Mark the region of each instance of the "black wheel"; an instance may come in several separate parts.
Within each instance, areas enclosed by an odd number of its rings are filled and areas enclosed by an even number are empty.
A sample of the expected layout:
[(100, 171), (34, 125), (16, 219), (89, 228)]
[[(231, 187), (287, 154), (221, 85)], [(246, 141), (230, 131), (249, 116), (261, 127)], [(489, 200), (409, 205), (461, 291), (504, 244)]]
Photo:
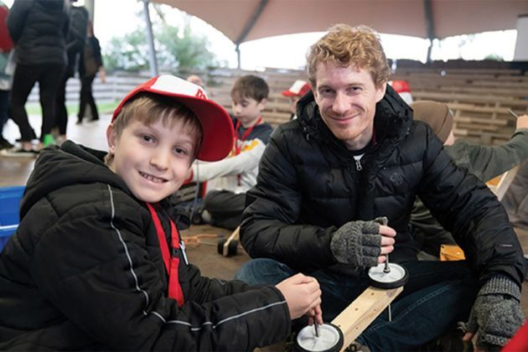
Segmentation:
[(217, 250), (218, 254), (223, 255), (223, 250), (224, 244), (225, 244), (227, 240), (224, 238), (220, 239), (219, 240), (217, 246)]
[(228, 247), (228, 251), (227, 255), (228, 257), (237, 255), (238, 247), (238, 242), (237, 240), (233, 240), (229, 243)]

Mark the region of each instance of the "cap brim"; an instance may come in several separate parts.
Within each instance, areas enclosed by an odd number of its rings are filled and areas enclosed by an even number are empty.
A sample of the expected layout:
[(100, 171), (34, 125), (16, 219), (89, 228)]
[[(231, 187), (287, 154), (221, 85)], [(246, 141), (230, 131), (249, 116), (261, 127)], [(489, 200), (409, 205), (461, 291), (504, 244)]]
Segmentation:
[(178, 97), (177, 100), (194, 112), (201, 124), (203, 132), (203, 137), (201, 147), (196, 159), (204, 161), (216, 161), (224, 159), (232, 150), (234, 143), (234, 132), (232, 120), (223, 107), (210, 100), (205, 100), (197, 98), (186, 97)]
[(296, 94), (288, 90), (286, 90), (282, 92), (282, 95), (286, 97), (289, 97), (298, 96), (298, 94)]

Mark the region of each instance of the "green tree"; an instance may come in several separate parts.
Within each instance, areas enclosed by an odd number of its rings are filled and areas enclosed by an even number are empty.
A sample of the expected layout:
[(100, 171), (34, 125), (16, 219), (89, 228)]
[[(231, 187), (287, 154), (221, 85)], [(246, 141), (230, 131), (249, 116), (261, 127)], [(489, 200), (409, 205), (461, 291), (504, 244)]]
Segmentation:
[[(189, 25), (185, 25), (181, 31), (180, 28), (172, 26), (162, 22), (153, 27), (158, 63), (160, 67), (173, 71), (190, 70), (195, 69), (202, 70), (212, 66), (224, 66), (217, 60), (214, 53), (209, 50), (210, 43), (206, 37), (197, 35), (193, 33)], [(108, 70), (119, 70), (136, 71), (148, 68), (149, 60), (149, 50), (147, 42), (145, 30), (140, 28), (121, 37), (113, 37), (104, 52), (105, 66)]]

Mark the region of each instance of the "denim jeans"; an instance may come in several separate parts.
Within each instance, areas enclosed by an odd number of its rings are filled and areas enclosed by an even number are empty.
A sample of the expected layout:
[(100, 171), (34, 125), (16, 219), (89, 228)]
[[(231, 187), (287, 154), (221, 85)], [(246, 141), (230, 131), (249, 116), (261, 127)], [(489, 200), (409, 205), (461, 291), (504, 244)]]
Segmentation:
[[(389, 323), (387, 310), (380, 314), (358, 338), (358, 342), (369, 347), (373, 351), (407, 351), (418, 347), (443, 335), (453, 329), (458, 321), (467, 319), (478, 290), (477, 281), (466, 262), (409, 261), (401, 264), (409, 273), (409, 280), (403, 291), (391, 305), (392, 319)], [(322, 305), (324, 321), (331, 321), (370, 285), (366, 272), (357, 277), (352, 277), (326, 270), (320, 270), (304, 274), (317, 278), (322, 290)], [(260, 284), (276, 284), (297, 273), (293, 269), (275, 260), (262, 258), (253, 260), (243, 265), (236, 275), (236, 279), (244, 281), (251, 285)]]

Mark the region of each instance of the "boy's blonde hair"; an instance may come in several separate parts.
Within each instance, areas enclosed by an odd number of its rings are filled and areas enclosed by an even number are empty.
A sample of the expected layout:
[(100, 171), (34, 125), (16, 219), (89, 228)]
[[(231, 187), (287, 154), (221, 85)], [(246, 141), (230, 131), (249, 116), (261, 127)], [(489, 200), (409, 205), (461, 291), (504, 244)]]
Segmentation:
[[(171, 98), (149, 93), (140, 93), (135, 97), (126, 103), (121, 110), (113, 122), (113, 127), (117, 137), (119, 138), (126, 127), (131, 121), (139, 121), (147, 125), (153, 124), (161, 120), (165, 127), (172, 128), (175, 122), (183, 120), (183, 126), (185, 131), (196, 136), (195, 151), (195, 158), (201, 148), (203, 133), (201, 123), (193, 111)], [(107, 163), (112, 160), (112, 155), (108, 154), (106, 161)]]
[(235, 83), (231, 91), (231, 98), (234, 100), (239, 100), (245, 98), (250, 98), (255, 100), (260, 103), (264, 99), (268, 99), (269, 93), (269, 87), (265, 80), (257, 76), (251, 75), (247, 75), (239, 78)]
[(307, 56), (307, 68), (309, 80), (314, 88), (316, 87), (315, 77), (317, 64), (329, 62), (337, 66), (346, 67), (351, 66), (369, 71), (376, 86), (379, 87), (384, 83), (388, 82), (390, 74), (390, 69), (378, 34), (372, 28), (365, 26), (352, 27), (345, 24), (338, 24), (330, 28), (327, 34), (310, 47), (310, 51)]

